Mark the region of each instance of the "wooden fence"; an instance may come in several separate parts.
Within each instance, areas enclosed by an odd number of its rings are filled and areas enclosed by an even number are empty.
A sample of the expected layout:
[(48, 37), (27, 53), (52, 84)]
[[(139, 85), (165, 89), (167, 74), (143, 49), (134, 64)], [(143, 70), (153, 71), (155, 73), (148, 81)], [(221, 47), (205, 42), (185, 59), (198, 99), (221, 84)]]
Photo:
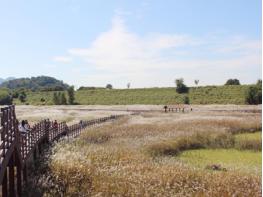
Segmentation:
[(192, 108), (188, 105), (178, 104), (176, 105), (166, 105), (164, 106), (164, 110), (166, 113), (169, 112), (183, 112), (183, 114), (186, 110), (191, 111), (192, 111)]
[(22, 186), (27, 183), (27, 165), (31, 159), (35, 160), (38, 152), (40, 153), (42, 148), (44, 144), (52, 142), (57, 140), (64, 136), (75, 137), (79, 135), (86, 127), (102, 123), (107, 121), (116, 119), (121, 117), (125, 115), (112, 115), (107, 117), (95, 119), (96, 120), (83, 121), (80, 123), (69, 126), (64, 122), (56, 124), (49, 120), (44, 120), (36, 124), (32, 127), (30, 131), (25, 134), (21, 134), (18, 130), (18, 122), (16, 118), (15, 110), (15, 106), (9, 106), (1, 109), (0, 116), (0, 163), (0, 183), (2, 190), (2, 196), (5, 197), (21, 196), (22, 192)]

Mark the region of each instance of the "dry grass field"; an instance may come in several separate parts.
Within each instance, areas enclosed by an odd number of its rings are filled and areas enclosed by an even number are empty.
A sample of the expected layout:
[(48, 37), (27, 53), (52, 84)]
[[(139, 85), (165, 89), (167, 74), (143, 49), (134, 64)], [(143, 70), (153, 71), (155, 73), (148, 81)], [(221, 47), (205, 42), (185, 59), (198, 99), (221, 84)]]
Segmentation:
[[(193, 106), (193, 112), (179, 113), (147, 112), (132, 116), (128, 116), (115, 122), (105, 124), (95, 128), (89, 128), (77, 139), (64, 140), (54, 145), (43, 167), (38, 168), (39, 178), (31, 186), (31, 190), (45, 196), (261, 196), (261, 186), (262, 158), (261, 145), (262, 141), (261, 134), (261, 106), (230, 106), (210, 105), (208, 106)], [(34, 107), (22, 106), (17, 108), (18, 116), (36, 121), (35, 117), (54, 117), (61, 120), (77, 121), (81, 119), (108, 115), (114, 113), (126, 113), (127, 108), (132, 109), (161, 109), (163, 106), (106, 106), (41, 107)], [(101, 109), (98, 111), (88, 111), (91, 109)], [(125, 111), (114, 111), (123, 109)]]

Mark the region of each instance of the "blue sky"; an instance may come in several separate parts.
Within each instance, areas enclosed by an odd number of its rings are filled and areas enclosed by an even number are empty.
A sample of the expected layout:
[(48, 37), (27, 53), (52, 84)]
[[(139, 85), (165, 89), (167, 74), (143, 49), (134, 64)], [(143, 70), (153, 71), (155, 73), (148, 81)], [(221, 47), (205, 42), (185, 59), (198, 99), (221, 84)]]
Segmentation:
[(163, 1), (159, 0), (92, 0), (0, 0), (0, 77), (25, 77), (47, 75), (55, 77), (75, 86), (105, 86), (108, 82), (119, 88), (125, 88), (127, 83), (131, 82), (131, 87), (143, 87), (174, 86), (174, 79), (183, 77), (188, 85), (192, 85), (195, 79), (200, 79), (200, 85), (213, 84), (222, 84), (229, 78), (238, 78), (243, 83), (252, 83), (261, 77), (261, 0), (167, 0)]

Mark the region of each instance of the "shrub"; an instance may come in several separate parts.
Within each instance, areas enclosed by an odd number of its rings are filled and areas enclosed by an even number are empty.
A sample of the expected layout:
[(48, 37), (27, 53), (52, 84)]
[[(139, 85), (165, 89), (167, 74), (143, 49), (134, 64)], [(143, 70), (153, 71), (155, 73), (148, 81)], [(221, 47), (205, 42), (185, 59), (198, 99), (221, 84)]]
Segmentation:
[(260, 85), (257, 85), (249, 87), (246, 93), (246, 97), (245, 97), (247, 105), (248, 104), (262, 104), (262, 86)]
[(20, 102), (24, 103), (26, 100), (27, 95), (26, 94), (23, 90), (19, 95), (19, 97), (18, 97), (20, 101)]
[(40, 99), (41, 102), (45, 102), (46, 100), (43, 98)]
[(12, 97), (9, 93), (8, 90), (2, 89), (0, 91), (0, 105), (11, 105), (12, 103)]
[(183, 99), (184, 104), (190, 104), (190, 100), (188, 96), (185, 96)]

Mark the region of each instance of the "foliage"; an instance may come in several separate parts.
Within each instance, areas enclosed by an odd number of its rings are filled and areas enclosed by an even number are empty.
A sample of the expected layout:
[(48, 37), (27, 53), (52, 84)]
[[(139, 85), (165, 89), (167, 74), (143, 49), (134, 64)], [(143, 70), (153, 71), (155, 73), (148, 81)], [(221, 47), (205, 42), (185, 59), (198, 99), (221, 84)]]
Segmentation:
[(178, 79), (175, 80), (176, 88), (176, 92), (180, 94), (183, 93), (188, 93), (189, 88), (184, 84), (184, 79), (182, 78)]
[(240, 83), (238, 79), (228, 79), (226, 83), (224, 84), (227, 85), (240, 85)]
[(55, 92), (53, 95), (53, 103), (56, 105), (65, 105), (67, 104), (67, 100), (64, 92)]
[(261, 86), (262, 86), (262, 80), (260, 79), (258, 79), (256, 85)]
[(73, 105), (75, 100), (75, 94), (74, 87), (72, 86), (67, 89), (68, 96), (68, 100), (70, 105)]
[(40, 99), (41, 102), (45, 102), (46, 100), (43, 98)]
[(60, 104), (62, 105), (66, 105), (67, 104), (67, 100), (64, 92), (63, 91), (60, 95), (59, 93), (60, 97)]
[[(113, 89), (110, 91), (104, 88), (91, 88), (79, 90), (75, 92), (75, 102), (84, 105), (117, 105), (140, 104), (148, 104), (167, 105), (177, 103), (184, 103), (184, 96), (188, 96), (191, 104), (246, 104), (245, 97), (247, 90), (253, 85), (242, 85), (238, 86), (213, 86), (193, 87), (189, 88), (188, 94), (179, 94), (172, 88), (152, 88), (130, 89)], [(54, 92), (43, 92), (39, 91), (37, 92), (27, 91), (27, 101), (32, 105), (40, 105), (44, 104), (39, 100), (43, 97), (46, 101), (45, 104), (50, 105), (54, 104), (53, 100), (53, 96)], [(14, 99), (15, 104), (20, 104), (20, 101), (18, 99)]]
[(106, 89), (113, 89), (113, 86), (111, 84), (107, 84), (106, 87)]
[(55, 105), (59, 105), (60, 101), (59, 100), (59, 96), (57, 92), (54, 92), (53, 97), (53, 102)]
[(20, 102), (24, 103), (26, 100), (27, 96), (25, 92), (23, 91), (21, 92), (20, 92), (18, 97), (20, 101)]
[(11, 89), (18, 89), (23, 88), (28, 89), (34, 91), (57, 91), (64, 90), (68, 88), (68, 85), (63, 83), (63, 81), (60, 81), (52, 77), (44, 76), (38, 76), (40, 77), (23, 78), (15, 79), (7, 81), (1, 84), (0, 87), (5, 87)]
[(184, 101), (184, 104), (190, 104), (190, 100), (188, 96), (184, 96), (183, 101), (184, 99), (183, 103)]
[(80, 87), (79, 87), (78, 91), (85, 90), (89, 90), (102, 89), (107, 89), (104, 87), (92, 87), (94, 86), (88, 87), (82, 86)]
[(12, 97), (9, 92), (8, 89), (2, 88), (0, 90), (0, 105), (11, 105), (13, 100), (12, 101)]
[(260, 85), (257, 85), (253, 86), (249, 87), (249, 88), (246, 93), (246, 102), (249, 104), (262, 104), (262, 86)]

